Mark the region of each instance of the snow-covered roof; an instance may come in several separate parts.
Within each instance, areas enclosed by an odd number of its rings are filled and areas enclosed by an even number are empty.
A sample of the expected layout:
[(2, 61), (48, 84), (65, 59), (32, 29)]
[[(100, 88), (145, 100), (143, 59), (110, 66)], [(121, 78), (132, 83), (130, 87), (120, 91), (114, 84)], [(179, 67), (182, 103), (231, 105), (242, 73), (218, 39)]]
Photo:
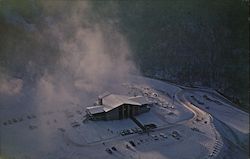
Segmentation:
[[(124, 104), (127, 104), (137, 106), (141, 106), (141, 105), (149, 103), (143, 96), (134, 97), (130, 97), (122, 95), (108, 94), (102, 96), (102, 105), (95, 106), (91, 107), (87, 107), (87, 110), (92, 114), (94, 114), (103, 112), (107, 112)], [(100, 96), (99, 97), (100, 99)]]
[(138, 105), (138, 106), (142, 104), (139, 103), (128, 99), (130, 98), (127, 96), (119, 95), (111, 94), (109, 95), (108, 95), (103, 98), (102, 97), (102, 102), (104, 106), (107, 106), (111, 108), (112, 109), (117, 107), (123, 104), (125, 104)]
[(104, 110), (103, 106), (99, 106), (101, 105), (97, 106), (93, 106), (85, 108), (92, 114), (95, 114), (104, 112)]
[(141, 96), (138, 96), (134, 97), (130, 97), (129, 100), (131, 100), (138, 103), (138, 104), (143, 105), (143, 104), (147, 104), (150, 102), (148, 101), (147, 101), (145, 97)]

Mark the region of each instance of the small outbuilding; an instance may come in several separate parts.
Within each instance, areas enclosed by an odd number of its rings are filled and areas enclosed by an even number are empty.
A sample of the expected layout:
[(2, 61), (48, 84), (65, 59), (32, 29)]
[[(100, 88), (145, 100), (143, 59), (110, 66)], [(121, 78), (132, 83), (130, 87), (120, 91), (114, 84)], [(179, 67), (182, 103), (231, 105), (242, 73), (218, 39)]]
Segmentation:
[(114, 120), (127, 118), (138, 115), (145, 112), (149, 111), (150, 109), (149, 107), (151, 103), (147, 101), (145, 97), (142, 96), (130, 97), (122, 95), (109, 94), (105, 94), (107, 95), (99, 96), (98, 100), (97, 105), (89, 107), (87, 107), (86, 111), (90, 119), (95, 120)]

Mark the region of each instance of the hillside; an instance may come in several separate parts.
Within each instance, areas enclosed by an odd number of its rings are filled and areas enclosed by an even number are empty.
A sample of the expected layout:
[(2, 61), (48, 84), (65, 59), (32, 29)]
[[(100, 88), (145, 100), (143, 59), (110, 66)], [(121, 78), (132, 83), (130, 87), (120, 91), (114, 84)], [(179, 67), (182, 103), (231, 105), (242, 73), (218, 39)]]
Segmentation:
[(249, 87), (248, 78), (249, 66), (248, 68), (249, 50), (248, 10), (248, 6), (245, 2), (236, 0), (230, 1), (192, 1), (180, 1), (176, 2), (170, 1), (160, 1), (154, 2), (148, 1), (148, 3), (137, 2), (135, 5), (131, 3), (122, 3), (120, 11), (121, 15), (121, 28), (128, 37), (130, 44), (133, 49), (136, 63), (141, 69), (144, 75), (187, 85), (200, 85), (214, 88), (231, 97), (233, 101), (240, 105), (248, 106), (248, 89)]
[[(42, 76), (46, 72), (56, 72), (58, 65), (58, 59), (62, 56), (60, 44), (63, 41), (58, 41), (58, 34), (54, 35), (49, 31), (51, 23), (60, 23), (59, 28), (63, 26), (63, 30), (68, 30), (63, 37), (69, 41), (73, 39), (77, 29), (73, 22), (74, 18), (71, 18), (72, 13), (77, 15), (78, 26), (90, 28), (97, 23), (104, 33), (103, 38), (112, 42), (104, 45), (109, 45), (106, 52), (113, 57), (119, 56), (120, 48), (116, 49), (111, 49), (112, 47), (119, 38), (110, 36), (113, 30), (119, 32), (127, 42), (129, 46), (129, 54), (128, 58), (133, 60), (136, 66), (143, 75), (165, 80), (184, 85), (193, 86), (202, 86), (211, 87), (221, 92), (237, 104), (245, 108), (249, 108), (248, 98), (249, 84), (249, 53), (248, 2), (237, 0), (208, 1), (204, 0), (199, 1), (193, 0), (187, 1), (181, 0), (176, 2), (170, 1), (104, 1), (92, 1), (84, 12), (80, 12), (82, 3), (77, 10), (73, 7), (78, 6), (77, 2), (73, 2), (59, 1), (55, 2), (29, 1), (22, 2), (15, 0), (0, 2), (0, 32), (1, 36), (0, 40), (1, 44), (0, 49), (0, 77), (4, 77), (7, 71), (8, 76), (15, 77), (23, 79), (26, 83), (30, 83), (34, 82)], [(66, 21), (66, 24), (61, 24), (62, 21)]]

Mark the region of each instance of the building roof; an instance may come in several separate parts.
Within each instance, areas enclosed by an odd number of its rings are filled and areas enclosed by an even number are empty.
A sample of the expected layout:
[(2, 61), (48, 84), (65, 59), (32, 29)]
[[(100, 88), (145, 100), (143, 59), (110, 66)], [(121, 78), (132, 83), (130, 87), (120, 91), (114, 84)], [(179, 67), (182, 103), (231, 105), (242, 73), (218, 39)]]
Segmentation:
[(93, 106), (85, 108), (92, 114), (95, 114), (104, 112), (104, 107), (100, 105), (98, 106)]
[(129, 100), (131, 100), (138, 103), (138, 104), (142, 105), (150, 103), (151, 102), (147, 101), (145, 97), (141, 96), (138, 96), (134, 97), (130, 97)]
[(130, 101), (128, 96), (118, 95), (111, 94), (106, 96), (101, 100), (103, 100), (102, 102), (104, 106), (107, 106), (108, 108), (113, 109), (123, 104), (126, 104), (137, 105), (139, 105), (137, 106), (142, 105), (137, 102), (131, 100)]
[[(100, 113), (105, 112), (107, 112), (124, 104), (127, 104), (136, 106), (140, 106), (144, 104), (148, 104), (149, 103), (143, 96), (131, 97), (126, 96), (122, 95), (108, 94), (104, 94), (106, 95), (103, 95), (101, 99), (102, 99), (102, 105), (95, 106), (91, 107), (87, 107), (87, 110), (92, 114)], [(100, 99), (100, 96), (99, 97)]]

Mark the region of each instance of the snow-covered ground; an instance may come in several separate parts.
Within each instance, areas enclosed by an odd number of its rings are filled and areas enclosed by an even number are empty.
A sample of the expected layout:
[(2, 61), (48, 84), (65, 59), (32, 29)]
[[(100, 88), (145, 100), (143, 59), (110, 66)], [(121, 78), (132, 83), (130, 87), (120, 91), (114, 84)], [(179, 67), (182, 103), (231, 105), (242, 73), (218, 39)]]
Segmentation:
[(245, 112), (230, 105), (226, 101), (220, 100), (219, 95), (214, 93), (210, 93), (209, 91), (188, 90), (185, 92), (185, 96), (198, 107), (207, 112), (211, 114), (216, 120), (216, 124), (220, 126), (217, 127), (222, 131), (224, 135), (234, 143), (240, 145), (242, 143), (246, 144), (248, 142), (249, 134), (249, 115)]
[(190, 102), (193, 105), (210, 114), (213, 118), (213, 122), (215, 127), (224, 139), (227, 144), (223, 149), (232, 149), (228, 151), (230, 154), (225, 154), (226, 158), (238, 158), (237, 152), (234, 154), (230, 152), (235, 151), (240, 151), (245, 155), (240, 155), (240, 158), (247, 158), (247, 154), (249, 150), (249, 114), (228, 104), (229, 102), (225, 99), (221, 95), (214, 91), (202, 89), (194, 89), (188, 88), (179, 92), (185, 100)]
[[(200, 101), (204, 103), (205, 104), (200, 104), (195, 101), (191, 98), (189, 99), (195, 103), (197, 103), (197, 106), (205, 110), (211, 114), (215, 117), (227, 124), (229, 126), (237, 130), (246, 134), (249, 133), (249, 127), (248, 122), (249, 124), (249, 118), (247, 113), (228, 104), (218, 99), (215, 95), (210, 95), (212, 94), (207, 92), (201, 91), (196, 91), (198, 90), (191, 92), (189, 95), (191, 96), (192, 94)], [(206, 97), (210, 100), (205, 100), (204, 96), (208, 96)]]
[[(129, 82), (121, 83), (116, 90), (106, 90), (113, 93), (133, 96), (138, 95), (143, 95), (150, 101), (155, 103), (149, 112), (136, 117), (142, 124), (154, 124), (158, 126), (154, 131), (147, 133), (134, 133), (127, 135), (120, 135), (123, 130), (140, 129), (131, 119), (108, 121), (92, 121), (86, 120), (85, 107), (95, 102), (93, 96), (84, 102), (74, 103), (65, 103), (59, 107), (52, 105), (46, 106), (46, 109), (36, 108), (32, 107), (33, 101), (28, 99), (31, 92), (17, 100), (12, 100), (1, 96), (0, 118), (1, 124), (1, 132), (0, 136), (1, 148), (0, 154), (2, 158), (28, 159), (39, 158), (61, 158), (80, 159), (85, 158), (89, 159), (94, 158), (117, 158), (174, 159), (183, 158), (187, 159), (200, 158), (214, 158), (219, 154), (222, 156), (220, 151), (226, 146), (222, 139), (222, 135), (228, 135), (228, 140), (233, 139), (225, 130), (229, 129), (235, 132), (237, 139), (236, 143), (246, 139), (245, 134), (249, 135), (248, 126), (249, 122), (248, 120), (249, 114), (241, 111), (229, 105), (217, 98), (214, 94), (207, 91), (183, 89), (171, 84), (143, 77), (132, 77)], [(109, 149), (111, 153), (106, 150)]]

